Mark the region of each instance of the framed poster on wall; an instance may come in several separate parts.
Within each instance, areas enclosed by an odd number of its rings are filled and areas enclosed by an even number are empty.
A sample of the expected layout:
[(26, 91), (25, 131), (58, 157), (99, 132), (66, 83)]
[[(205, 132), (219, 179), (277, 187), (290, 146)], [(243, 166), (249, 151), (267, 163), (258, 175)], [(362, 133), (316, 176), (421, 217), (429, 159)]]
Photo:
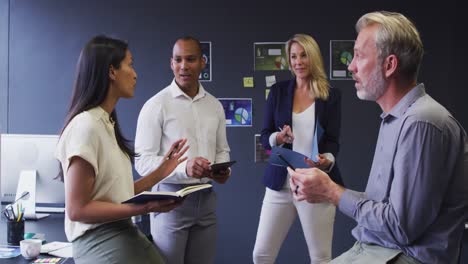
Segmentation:
[(222, 105), (224, 109), (226, 118), (226, 127), (252, 127), (252, 98), (218, 98)]
[(330, 80), (352, 80), (352, 73), (348, 69), (348, 67), (351, 62), (353, 58), (354, 52), (353, 47), (354, 49), (354, 40), (330, 40)]
[(212, 80), (212, 58), (211, 41), (201, 41), (202, 55), (206, 62), (206, 66), (205, 67), (200, 74), (199, 79), (199, 81), (204, 82), (211, 82)]
[(285, 42), (255, 42), (254, 45), (254, 70), (257, 71), (267, 70), (268, 71), (278, 71), (289, 70), (289, 66), (285, 48)]

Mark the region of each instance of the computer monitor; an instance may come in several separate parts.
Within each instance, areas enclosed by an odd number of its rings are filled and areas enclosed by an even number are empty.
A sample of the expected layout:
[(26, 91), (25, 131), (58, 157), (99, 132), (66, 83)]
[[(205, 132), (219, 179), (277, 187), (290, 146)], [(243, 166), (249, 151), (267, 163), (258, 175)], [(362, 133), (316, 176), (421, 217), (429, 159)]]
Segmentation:
[[(61, 212), (65, 205), (64, 184), (61, 180), (56, 178), (60, 172), (60, 163), (54, 156), (55, 149), (58, 141), (59, 135), (43, 135), (21, 134), (1, 134), (0, 151), (0, 172), (1, 170), (0, 178), (1, 200), (3, 204), (12, 203), (17, 195), (19, 176), (25, 172), (35, 172), (36, 178), (35, 198), (36, 204), (36, 212), (43, 211), (47, 212), (48, 208), (53, 212)], [(56, 208), (59, 210), (55, 210), (51, 208)]]

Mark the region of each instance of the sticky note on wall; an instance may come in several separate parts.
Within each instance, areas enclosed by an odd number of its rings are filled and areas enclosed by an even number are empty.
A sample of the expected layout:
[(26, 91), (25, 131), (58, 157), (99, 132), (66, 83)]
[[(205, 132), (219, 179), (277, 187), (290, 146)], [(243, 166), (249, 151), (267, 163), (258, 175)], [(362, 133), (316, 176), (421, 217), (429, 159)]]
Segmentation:
[(276, 79), (275, 75), (271, 75), (273, 76), (267, 76), (265, 77), (266, 83), (266, 87), (270, 87), (274, 84), (276, 83)]
[(243, 83), (244, 87), (248, 87), (250, 88), (254, 87), (254, 81), (253, 77), (244, 77), (243, 79)]

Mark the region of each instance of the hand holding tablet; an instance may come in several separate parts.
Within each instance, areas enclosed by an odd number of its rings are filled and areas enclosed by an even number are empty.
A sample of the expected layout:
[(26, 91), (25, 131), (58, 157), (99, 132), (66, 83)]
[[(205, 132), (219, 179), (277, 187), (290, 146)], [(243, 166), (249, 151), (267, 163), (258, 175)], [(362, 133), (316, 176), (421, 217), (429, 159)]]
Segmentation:
[(235, 160), (233, 161), (224, 162), (220, 163), (217, 163), (210, 165), (210, 167), (212, 171), (213, 175), (219, 174), (223, 171), (225, 171), (229, 169), (236, 161)]

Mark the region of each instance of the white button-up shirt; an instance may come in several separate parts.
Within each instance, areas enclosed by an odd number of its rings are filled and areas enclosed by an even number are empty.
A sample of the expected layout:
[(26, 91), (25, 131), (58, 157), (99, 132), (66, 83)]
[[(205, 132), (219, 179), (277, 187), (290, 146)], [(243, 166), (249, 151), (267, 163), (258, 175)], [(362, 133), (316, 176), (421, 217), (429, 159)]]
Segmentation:
[[(148, 100), (144, 105), (139, 115), (137, 126), (135, 142), (135, 150), (140, 156), (136, 158), (135, 167), (139, 174), (144, 176), (155, 170), (160, 164), (173, 143), (180, 138), (187, 138), (190, 147), (185, 155), (190, 159), (200, 156), (205, 158), (214, 163), (229, 161), (229, 148), (226, 137), (226, 126), (224, 110), (220, 102), (199, 84), (199, 92), (193, 99), (182, 91), (174, 80), (170, 85)], [(166, 183), (193, 184), (205, 183), (210, 180), (206, 178), (198, 179), (190, 177), (186, 174), (186, 161), (178, 166), (172, 174), (162, 181)]]

